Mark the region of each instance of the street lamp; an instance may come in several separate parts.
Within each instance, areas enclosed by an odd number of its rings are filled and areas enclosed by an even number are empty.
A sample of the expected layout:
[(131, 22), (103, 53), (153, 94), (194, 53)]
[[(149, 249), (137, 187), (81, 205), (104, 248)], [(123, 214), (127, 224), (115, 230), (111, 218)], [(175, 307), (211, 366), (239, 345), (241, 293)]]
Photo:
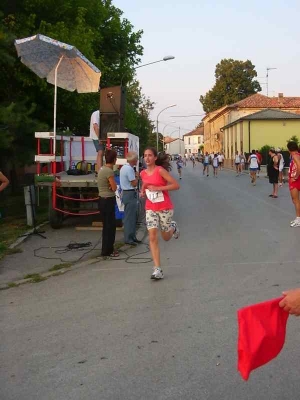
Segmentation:
[[(175, 57), (170, 55), (168, 56), (166, 56), (162, 59), (152, 62), (137, 66), (138, 67), (133, 68), (133, 70), (139, 69), (139, 68), (153, 64), (158, 63), (164, 61), (168, 61), (174, 59), (175, 59)], [(121, 78), (121, 87), (123, 83), (123, 79), (125, 75), (125, 73), (124, 73)]]
[(163, 151), (164, 149), (164, 132), (166, 127), (171, 125), (172, 124), (176, 122), (177, 121), (171, 121), (171, 122), (165, 125), (163, 129), (162, 136), (163, 136), (162, 140), (163, 146)]
[(173, 56), (165, 56), (164, 58), (156, 61), (141, 65), (134, 68), (135, 69), (136, 69), (149, 65), (156, 63), (158, 63), (164, 61), (168, 61), (176, 58)]
[[(170, 137), (173, 133), (178, 132), (179, 148), (179, 152), (181, 155), (182, 151), (182, 142), (180, 130), (181, 131), (180, 125), (179, 127), (170, 133)], [(184, 154), (184, 151), (183, 152)]]
[(176, 106), (176, 104), (175, 104), (168, 106), (161, 110), (157, 116), (156, 123), (156, 131), (158, 132), (156, 132), (157, 150), (158, 151), (159, 136), (158, 131), (158, 125), (159, 121), (158, 119), (160, 114), (167, 109), (171, 108)]

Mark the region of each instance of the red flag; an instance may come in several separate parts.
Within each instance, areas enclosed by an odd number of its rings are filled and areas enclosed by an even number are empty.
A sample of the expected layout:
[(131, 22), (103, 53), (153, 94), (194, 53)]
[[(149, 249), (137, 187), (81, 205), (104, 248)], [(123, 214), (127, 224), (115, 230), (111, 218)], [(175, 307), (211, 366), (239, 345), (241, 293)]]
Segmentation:
[(277, 356), (283, 347), (285, 340), (287, 319), (289, 314), (278, 306), (282, 298), (278, 298), (264, 302), (245, 307), (238, 311), (238, 326), (239, 330), (238, 337), (238, 370), (244, 380), (248, 380), (251, 371), (267, 363)]

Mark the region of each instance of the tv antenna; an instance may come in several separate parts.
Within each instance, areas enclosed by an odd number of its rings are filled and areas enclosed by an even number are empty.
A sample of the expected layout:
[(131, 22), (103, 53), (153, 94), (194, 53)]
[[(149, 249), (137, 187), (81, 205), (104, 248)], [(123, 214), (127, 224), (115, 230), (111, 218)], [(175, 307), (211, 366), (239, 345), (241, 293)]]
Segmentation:
[(267, 98), (268, 96), (268, 82), (269, 72), (270, 70), (274, 70), (278, 68), (271, 67), (267, 67), (266, 70), (267, 71), (266, 76), (266, 84)]

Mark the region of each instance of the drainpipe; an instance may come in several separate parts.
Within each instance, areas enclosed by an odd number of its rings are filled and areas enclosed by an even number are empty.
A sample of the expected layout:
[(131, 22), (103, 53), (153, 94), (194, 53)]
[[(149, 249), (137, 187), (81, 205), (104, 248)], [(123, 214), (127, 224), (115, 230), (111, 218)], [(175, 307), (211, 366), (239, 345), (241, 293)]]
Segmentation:
[(250, 126), (251, 121), (249, 119), (248, 124), (248, 132), (249, 146), (249, 155), (251, 152), (250, 142), (250, 138), (251, 134), (250, 136), (251, 131)]

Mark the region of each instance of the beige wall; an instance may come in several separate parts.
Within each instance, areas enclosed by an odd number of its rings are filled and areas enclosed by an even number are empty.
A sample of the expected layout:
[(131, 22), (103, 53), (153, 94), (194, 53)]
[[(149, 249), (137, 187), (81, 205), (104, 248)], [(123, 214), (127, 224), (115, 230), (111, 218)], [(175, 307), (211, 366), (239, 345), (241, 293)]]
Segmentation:
[[(250, 151), (253, 149), (260, 149), (263, 145), (268, 145), (276, 147), (286, 148), (287, 142), (294, 134), (300, 138), (300, 120), (271, 120), (265, 121), (253, 120), (251, 121), (242, 121), (224, 130), (225, 158), (231, 159), (236, 150), (240, 152), (249, 152), (249, 125), (250, 127)], [(235, 149), (235, 137), (237, 137), (237, 146)], [(232, 137), (234, 142), (232, 144)]]
[[(224, 151), (226, 157), (226, 150), (228, 146), (225, 142), (224, 134), (221, 132), (221, 128), (226, 125), (238, 120), (243, 117), (263, 110), (260, 108), (252, 108), (230, 109), (226, 111), (221, 115), (213, 121), (210, 121), (220, 112), (227, 107), (224, 107), (220, 109), (208, 114), (203, 121), (204, 125), (204, 151), (212, 152)], [(244, 128), (237, 128), (237, 132), (232, 132), (233, 138), (229, 146), (233, 145), (233, 150), (235, 147), (235, 137), (239, 141), (241, 141), (240, 134), (240, 130)], [(300, 114), (300, 109), (291, 108), (289, 109), (284, 109), (283, 111), (295, 113)], [(245, 147), (244, 151), (248, 152), (248, 147), (243, 146)], [(239, 148), (238, 144), (236, 148)], [(244, 137), (244, 142), (246, 139)]]

